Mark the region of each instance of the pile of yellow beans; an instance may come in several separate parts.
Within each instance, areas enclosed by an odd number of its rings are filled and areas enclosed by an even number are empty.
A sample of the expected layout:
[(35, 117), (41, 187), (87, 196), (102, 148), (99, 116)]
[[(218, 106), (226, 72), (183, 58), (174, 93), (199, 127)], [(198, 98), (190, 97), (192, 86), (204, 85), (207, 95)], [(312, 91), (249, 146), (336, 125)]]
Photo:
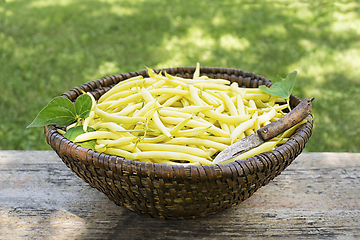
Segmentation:
[[(253, 133), (263, 126), (279, 119), (285, 114), (281, 111), (289, 107), (284, 99), (269, 95), (256, 88), (242, 88), (235, 82), (223, 79), (212, 79), (205, 76), (200, 76), (200, 68), (198, 64), (192, 79), (188, 79), (170, 75), (165, 72), (158, 74), (148, 68), (149, 77), (137, 76), (120, 82), (107, 92), (97, 101), (88, 93), (93, 99), (92, 109), (88, 118), (82, 121), (84, 133), (76, 137), (75, 143), (96, 139), (95, 151), (111, 155), (119, 156), (133, 160), (166, 164), (209, 165), (216, 154), (231, 144)], [(266, 151), (270, 151), (279, 144), (283, 143), (292, 132), (288, 131), (280, 136), (244, 154), (244, 158)], [(87, 127), (91, 127), (97, 131), (87, 132)]]

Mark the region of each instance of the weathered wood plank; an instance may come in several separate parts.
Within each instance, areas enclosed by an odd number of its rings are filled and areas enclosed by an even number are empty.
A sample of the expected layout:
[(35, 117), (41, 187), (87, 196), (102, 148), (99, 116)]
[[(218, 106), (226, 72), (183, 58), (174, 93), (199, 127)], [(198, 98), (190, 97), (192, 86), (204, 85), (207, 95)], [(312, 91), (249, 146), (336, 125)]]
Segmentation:
[(356, 239), (360, 238), (360, 190), (358, 186), (360, 178), (360, 153), (302, 153), (294, 163), (279, 176), (241, 204), (223, 213), (200, 219), (181, 221), (166, 221), (139, 215), (117, 206), (107, 199), (105, 195), (90, 187), (70, 171), (52, 151), (0, 151), (0, 239), (149, 239), (165, 239), (202, 238), (219, 239), (225, 237), (229, 239), (295, 239)]

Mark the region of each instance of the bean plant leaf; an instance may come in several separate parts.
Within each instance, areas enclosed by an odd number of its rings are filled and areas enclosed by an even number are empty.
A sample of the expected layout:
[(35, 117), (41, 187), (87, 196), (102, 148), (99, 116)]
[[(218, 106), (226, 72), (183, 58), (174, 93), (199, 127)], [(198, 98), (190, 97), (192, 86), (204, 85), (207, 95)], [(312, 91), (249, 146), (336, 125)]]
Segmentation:
[[(83, 126), (78, 126), (70, 128), (68, 131), (67, 130), (63, 136), (69, 140), (72, 141), (74, 141), (76, 137), (84, 133)], [(91, 149), (94, 150), (95, 148), (96, 143), (96, 139), (91, 140), (82, 142), (75, 143), (85, 148)], [(92, 132), (96, 130), (88, 126), (87, 130), (88, 132)]]
[(84, 119), (88, 117), (91, 110), (92, 104), (92, 102), (91, 97), (87, 94), (81, 94), (76, 100), (75, 105), (76, 113), (79, 118)]
[(297, 74), (297, 71), (290, 73), (286, 78), (282, 78), (278, 76), (275, 83), (271, 86), (268, 88), (264, 85), (259, 86), (259, 87), (262, 91), (271, 95), (281, 97), (287, 100), (288, 101), (292, 92), (292, 91)]
[(46, 107), (43, 108), (38, 114), (34, 120), (31, 124), (27, 126), (27, 128), (34, 127), (41, 127), (54, 124), (59, 125), (60, 127), (71, 124), (76, 120), (77, 116), (74, 104), (68, 99), (64, 97), (56, 97), (49, 102)]
[(46, 107), (42, 109), (31, 124), (27, 126), (27, 128), (34, 127), (42, 127), (48, 125), (59, 125), (60, 127), (68, 125), (80, 119), (84, 119), (88, 117), (91, 110), (92, 105), (92, 101), (90, 95), (84, 94), (78, 97), (74, 105), (69, 99), (60, 96), (55, 98), (50, 101)]

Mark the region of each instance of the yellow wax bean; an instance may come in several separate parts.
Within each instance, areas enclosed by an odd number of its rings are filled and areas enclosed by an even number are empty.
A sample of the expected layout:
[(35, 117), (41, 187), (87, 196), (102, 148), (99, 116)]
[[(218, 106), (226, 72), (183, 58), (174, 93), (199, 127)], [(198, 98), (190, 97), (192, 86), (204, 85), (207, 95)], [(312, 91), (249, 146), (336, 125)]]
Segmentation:
[(139, 110), (136, 114), (134, 113), (133, 117), (142, 117), (148, 112), (153, 109), (154, 109), (154, 108), (156, 104), (156, 100), (151, 100), (153, 101), (148, 102), (145, 104), (144, 105), (141, 110)]
[(166, 80), (167, 78), (168, 77), (158, 74), (157, 73), (154, 77), (155, 79), (159, 81), (160, 80), (161, 81), (162, 80)]
[(75, 138), (73, 142), (75, 143), (78, 142), (82, 142), (95, 139), (117, 139), (121, 137), (119, 135), (112, 132), (106, 131), (95, 131), (93, 132), (87, 132), (79, 135)]
[(240, 95), (242, 99), (245, 95), (247, 93), (243, 90), (247, 88), (239, 88), (238, 83), (236, 82), (232, 82), (234, 83), (231, 83), (230, 87), (231, 91), (236, 93), (236, 95)]
[(257, 111), (255, 112), (251, 115), (252, 118), (255, 119), (259, 116), (259, 112)]
[(154, 109), (151, 109), (147, 112), (145, 113), (144, 117), (146, 117), (148, 119), (152, 119), (155, 112), (156, 112), (156, 108), (152, 108)]
[[(204, 75), (202, 76), (197, 77), (199, 78), (195, 78), (198, 80), (205, 80), (210, 79), (208, 76)], [(219, 79), (222, 80), (224, 79)], [(216, 79), (215, 78), (215, 80), (216, 80)]]
[(156, 74), (153, 69), (151, 69), (147, 67), (145, 68), (149, 71), (148, 72), (149, 77), (154, 79), (156, 75)]
[(67, 132), (61, 129), (56, 129), (59, 134), (63, 135)]
[(193, 74), (193, 79), (199, 78), (200, 76), (200, 64), (201, 63), (197, 62), (195, 72)]
[(184, 127), (191, 119), (192, 118), (188, 118), (186, 119), (185, 119), (181, 121), (175, 126), (170, 130), (170, 132), (173, 136), (174, 135)]
[(126, 159), (135, 160), (135, 158), (134, 153), (132, 153), (128, 151), (116, 148), (105, 148), (107, 149), (103, 152), (110, 155), (112, 155), (119, 156), (124, 158)]
[(208, 148), (204, 147), (206, 146), (198, 145), (187, 145), (187, 146), (196, 148), (200, 149), (205, 152), (207, 153), (208, 152)]
[(204, 80), (207, 82), (197, 83), (196, 83), (192, 85), (198, 88), (209, 89), (221, 91), (228, 91), (230, 90), (230, 86), (226, 85), (222, 85), (214, 83), (209, 83), (209, 80)]
[(115, 140), (105, 139), (101, 139), (97, 140), (97, 143), (100, 144), (106, 145), (107, 147), (111, 147), (119, 145), (126, 145), (132, 143), (132, 142), (137, 140), (137, 137), (122, 137)]
[(188, 85), (183, 80), (183, 78), (176, 77), (168, 74), (166, 72), (166, 76), (169, 78), (166, 80), (169, 84), (177, 86), (181, 86), (184, 89), (186, 89)]
[(269, 112), (265, 113), (264, 113), (258, 117), (259, 121), (259, 124), (262, 124), (266, 122), (271, 120), (274, 116), (275, 118), (276, 110), (272, 108)]
[(162, 110), (175, 111), (183, 113), (196, 113), (201, 112), (206, 110), (210, 110), (214, 108), (211, 106), (186, 106), (188, 107), (178, 108), (166, 107), (162, 108)]
[[(99, 102), (100, 103), (110, 96), (118, 92), (129, 89), (130, 87), (134, 86), (134, 83), (141, 82), (143, 81), (143, 76), (139, 75), (128, 79), (124, 81), (122, 81), (117, 84), (112, 88), (100, 97)], [(155, 79), (154, 83), (156, 81)]]
[(166, 144), (174, 144), (187, 145), (189, 144), (202, 145), (206, 147), (214, 148), (221, 151), (225, 149), (227, 146), (227, 145), (217, 142), (206, 139), (201, 138), (197, 138), (177, 137), (179, 138), (174, 138), (166, 142)]
[(209, 151), (208, 149), (207, 153), (209, 156), (213, 156), (214, 154), (218, 152), (218, 150), (213, 148), (209, 148)]
[(96, 101), (93, 95), (89, 92), (85, 93), (90, 96), (92, 103), (91, 111), (92, 110), (93, 110), (96, 104)]
[(270, 142), (266, 142), (257, 147), (250, 150), (239, 155), (232, 159), (227, 160), (220, 163), (221, 164), (225, 164), (233, 162), (237, 160), (242, 160), (256, 155), (263, 152), (267, 152), (273, 150), (277, 143), (276, 141), (268, 141)]
[(114, 122), (120, 124), (133, 124), (139, 122), (146, 122), (147, 119), (144, 117), (131, 117), (121, 116), (117, 116), (113, 114), (106, 113), (106, 112), (101, 110), (97, 107), (94, 108), (96, 114), (103, 119), (110, 122)]
[(243, 101), (241, 95), (237, 95), (237, 104), (238, 114), (241, 115), (245, 115), (245, 109)]
[(168, 117), (166, 116), (174, 117), (187, 118), (191, 118), (192, 116), (192, 114), (188, 113), (181, 112), (177, 111), (173, 111), (164, 109), (160, 109), (159, 111), (158, 109), (158, 114), (159, 112), (160, 116)]
[(187, 98), (181, 98), (181, 100), (180, 100), (182, 104), (183, 109), (184, 108), (189, 106), (189, 102), (185, 99)]
[(122, 116), (126, 116), (141, 108), (143, 105), (143, 103), (138, 103), (136, 104), (130, 103), (120, 111), (118, 113), (114, 113), (115, 115)]
[[(145, 101), (145, 102), (149, 102), (157, 100), (151, 95), (151, 94), (147, 89), (143, 88), (142, 88), (140, 93), (142, 97)], [(156, 107), (161, 107), (161, 105), (156, 101)]]
[[(163, 103), (162, 106), (163, 107), (167, 107), (172, 105), (179, 100), (183, 98), (182, 97), (181, 95), (176, 95), (172, 97), (166, 100), (167, 101)], [(163, 102), (161, 101), (159, 100), (159, 102)]]
[(299, 123), (295, 125), (291, 128), (287, 130), (282, 134), (281, 133), (281, 138), (289, 138), (296, 130), (299, 126), (305, 123), (311, 119), (308, 118), (306, 118), (300, 122)]
[(226, 105), (222, 104), (214, 110), (216, 111), (214, 112), (221, 113), (225, 111), (225, 106)]
[(254, 101), (257, 108), (263, 108), (272, 107), (267, 103), (269, 102), (264, 102), (258, 99), (253, 99), (253, 101)]
[(221, 143), (229, 145), (231, 144), (231, 139), (228, 137), (223, 137), (211, 136), (207, 135), (203, 135), (198, 137), (201, 137), (199, 138), (210, 140), (212, 141)]
[(212, 84), (223, 85), (227, 86), (225, 85), (230, 85), (231, 81), (230, 80), (222, 79), (213, 79), (209, 78), (206, 76), (201, 76), (204, 77), (203, 79), (199, 78), (198, 79), (194, 79), (194, 83), (199, 84)]
[(248, 94), (267, 94), (265, 93), (259, 88), (242, 88), (246, 93), (246, 94), (250, 93)]
[(248, 100), (257, 99), (262, 101), (265, 102), (269, 101), (271, 99), (271, 95), (263, 93), (262, 94), (250, 93), (246, 93), (244, 97), (244, 99)]
[(286, 100), (283, 98), (276, 98), (275, 102), (280, 103), (286, 103)]
[(280, 138), (276, 137), (272, 139), (272, 141), (276, 141), (277, 143), (277, 145), (281, 145), (285, 143), (290, 139), (288, 138)]
[(231, 137), (231, 144), (235, 142), (240, 136), (242, 134), (248, 129), (252, 128), (254, 125), (255, 120), (254, 119), (250, 119), (246, 121), (239, 124), (234, 130), (231, 134), (230, 139)]
[(130, 143), (128, 144), (124, 144), (114, 145), (113, 148), (121, 149), (122, 150), (131, 152), (136, 153), (136, 152), (140, 152), (140, 151), (134, 143)]
[[(174, 97), (174, 95), (172, 94), (161, 94), (163, 95), (154, 96), (154, 97), (159, 104), (157, 104), (158, 107), (162, 106), (165, 102)], [(175, 96), (177, 96), (176, 94)]]
[(205, 124), (209, 126), (212, 125), (209, 121), (205, 119), (205, 116), (201, 116), (199, 115), (203, 113), (200, 113), (196, 115), (191, 118), (194, 119), (196, 121), (203, 123), (205, 126)]
[(222, 99), (227, 107), (229, 111), (231, 116), (238, 116), (238, 112), (234, 104), (228, 95), (223, 92), (219, 92), (220, 95)]
[(162, 80), (158, 81), (155, 83), (146, 88), (148, 90), (150, 90), (158, 88), (163, 86), (166, 82), (166, 80)]
[(257, 109), (257, 107), (254, 101), (255, 100), (250, 99), (249, 102), (249, 108), (253, 109)]
[(138, 85), (134, 84), (136, 85), (129, 90), (133, 93), (139, 93), (140, 89)]
[(202, 106), (204, 105), (198, 94), (198, 92), (199, 90), (192, 85), (189, 85), (190, 95), (191, 99), (194, 104), (198, 106)]
[(245, 135), (248, 136), (254, 133), (253, 129), (249, 129), (245, 130)]
[(228, 124), (230, 131), (230, 133), (234, 131), (235, 129), (235, 124)]
[(97, 104), (97, 106), (101, 108), (102, 109), (106, 109), (113, 104), (114, 104), (119, 100), (111, 100), (103, 102)]
[(237, 104), (236, 100), (237, 102), (237, 96), (239, 95), (237, 95), (230, 97), (230, 98), (233, 103), (233, 104)]
[(173, 76), (169, 74), (167, 74), (168, 78), (171, 80), (177, 80), (185, 84), (197, 84), (195, 83), (204, 84), (230, 84), (230, 81), (225, 79), (211, 79), (206, 76), (202, 76), (198, 78), (194, 79), (190, 79)]
[(125, 105), (131, 102), (136, 102), (140, 100), (142, 96), (141, 97), (141, 93), (136, 93), (127, 97), (111, 102), (111, 104), (112, 105), (108, 106), (108, 102), (104, 102), (97, 105), (99, 109), (109, 109), (118, 107), (122, 105)]
[(159, 135), (161, 136), (153, 137), (146, 137), (141, 139), (141, 142), (146, 143), (159, 143), (163, 144), (161, 143), (165, 141), (169, 138), (168, 137), (164, 135)]
[(134, 153), (133, 152), (134, 158), (139, 159), (148, 158), (155, 159), (159, 158), (160, 159), (168, 159), (179, 160), (183, 160), (191, 162), (198, 162), (202, 164), (203, 165), (208, 165), (212, 164), (212, 162), (204, 158), (184, 153), (168, 151), (146, 151), (142, 152)]
[(118, 92), (114, 94), (110, 95), (105, 99), (104, 98), (101, 102), (99, 99), (99, 103), (101, 103), (111, 101), (115, 101), (117, 100), (131, 95), (135, 93), (132, 91), (120, 91), (122, 92)]
[(110, 114), (113, 114), (118, 115), (119, 111), (120, 111), (125, 107), (123, 106), (119, 106), (119, 107), (112, 109), (107, 109), (106, 112)]
[[(209, 128), (209, 132), (210, 132), (214, 135), (224, 137), (230, 137), (230, 134), (217, 127), (210, 123), (206, 123), (191, 119), (186, 124), (186, 126), (193, 127), (207, 127), (211, 126), (211, 128)], [(162, 121), (172, 124), (177, 124), (183, 121), (184, 119), (185, 118), (166, 117), (161, 117)]]
[(229, 127), (226, 123), (222, 122), (219, 122), (220, 125), (222, 130), (223, 130), (228, 133), (230, 133), (230, 131)]
[(188, 93), (190, 92), (177, 88), (157, 88), (159, 89), (154, 89), (147, 91), (152, 95), (167, 94), (180, 95), (182, 96), (190, 94)]
[(152, 118), (154, 122), (158, 129), (159, 130), (165, 135), (170, 138), (171, 136), (170, 132), (169, 131), (164, 125), (161, 121), (158, 115), (158, 113), (159, 112), (155, 111)]
[(207, 97), (212, 99), (213, 101), (217, 103), (216, 107), (223, 103), (222, 99), (220, 97), (217, 93), (212, 93), (211, 91), (207, 90), (203, 90), (202, 93), (203, 95), (207, 96)]
[(87, 132), (87, 128), (88, 128), (90, 122), (94, 119), (95, 115), (95, 113), (96, 112), (92, 111), (88, 114), (90, 115), (84, 120), (83, 127), (83, 131), (86, 132)]
[(266, 112), (268, 112), (272, 109), (275, 109), (276, 111), (277, 112), (288, 108), (288, 104), (284, 104), (282, 105), (276, 105), (270, 108), (266, 108), (255, 110), (260, 113)]
[(209, 158), (208, 154), (204, 151), (198, 148), (186, 146), (170, 144), (162, 144), (142, 143), (138, 143), (137, 146), (141, 151), (167, 151), (180, 152), (190, 154), (196, 156), (205, 158)]
[(203, 101), (210, 105), (215, 106), (216, 106), (216, 107), (220, 105), (221, 104), (220, 100), (219, 103), (211, 94), (207, 93), (204, 91), (202, 91), (200, 97)]
[(254, 129), (252, 130), (256, 131), (259, 130), (261, 126), (259, 120), (260, 119), (256, 117), (255, 120), (254, 125)]
[(199, 137), (199, 136), (204, 134), (205, 132), (209, 130), (209, 128), (201, 127), (196, 127), (198, 128), (194, 128), (185, 130), (178, 131), (177, 133), (173, 134), (173, 136), (178, 137)]
[(265, 126), (271, 123), (271, 121), (266, 121), (268, 122), (264, 122), (263, 125)]
[(221, 121), (227, 123), (237, 123), (245, 121), (249, 119), (250, 117), (249, 115), (235, 116), (229, 116), (222, 114), (219, 113), (215, 111), (211, 110), (207, 111), (203, 111), (203, 113), (207, 116), (216, 120)]
[(107, 146), (103, 144), (96, 144), (94, 150), (97, 152), (101, 153), (105, 151)]
[(178, 102), (173, 103), (172, 106), (173, 107), (181, 108), (182, 106), (181, 102), (177, 101)]

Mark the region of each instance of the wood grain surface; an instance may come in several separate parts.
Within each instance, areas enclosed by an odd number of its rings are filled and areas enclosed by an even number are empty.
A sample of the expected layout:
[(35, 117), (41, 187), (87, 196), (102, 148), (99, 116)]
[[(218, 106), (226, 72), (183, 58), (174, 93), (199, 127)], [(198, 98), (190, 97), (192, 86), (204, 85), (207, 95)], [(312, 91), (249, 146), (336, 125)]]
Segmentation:
[(116, 205), (100, 192), (92, 188), (71, 172), (53, 151), (0, 151), (0, 239), (360, 239), (360, 153), (302, 153), (283, 173), (242, 203), (222, 213), (204, 218), (191, 220), (167, 221), (137, 214)]

